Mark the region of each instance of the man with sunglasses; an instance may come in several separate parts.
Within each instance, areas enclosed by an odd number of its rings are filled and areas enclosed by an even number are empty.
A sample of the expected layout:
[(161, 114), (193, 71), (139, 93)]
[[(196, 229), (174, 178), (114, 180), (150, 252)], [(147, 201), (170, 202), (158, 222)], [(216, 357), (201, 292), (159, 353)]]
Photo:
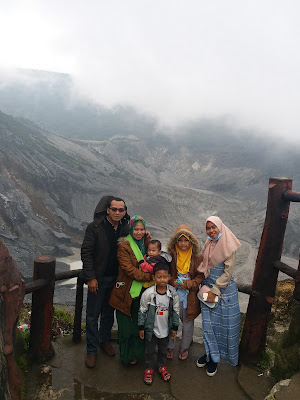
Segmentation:
[(129, 232), (127, 208), (124, 201), (120, 198), (109, 196), (104, 196), (100, 200), (95, 210), (93, 222), (89, 224), (86, 230), (81, 250), (81, 257), (83, 264), (83, 271), (81, 277), (87, 282), (88, 288), (88, 292), (86, 310), (86, 330), (87, 350), (85, 363), (88, 368), (93, 368), (96, 364), (97, 352), (99, 347), (110, 356), (115, 356), (115, 350), (109, 342), (114, 318), (114, 310), (108, 303), (112, 289), (116, 281), (118, 275), (117, 242), (120, 237), (127, 236)]

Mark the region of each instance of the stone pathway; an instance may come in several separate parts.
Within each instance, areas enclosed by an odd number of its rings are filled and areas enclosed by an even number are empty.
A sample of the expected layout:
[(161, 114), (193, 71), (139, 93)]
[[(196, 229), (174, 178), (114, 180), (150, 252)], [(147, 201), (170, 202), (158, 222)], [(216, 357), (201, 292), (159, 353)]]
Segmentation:
[[(143, 381), (143, 367), (142, 363), (133, 366), (125, 367), (120, 361), (117, 342), (112, 341), (117, 353), (115, 357), (109, 357), (99, 349), (97, 364), (94, 369), (89, 369), (84, 366), (85, 350), (85, 337), (80, 344), (73, 345), (71, 337), (63, 337), (54, 343), (56, 355), (49, 364), (50, 368), (41, 373), (40, 369), (31, 372), (27, 379), (29, 383), (27, 400), (44, 399), (83, 400), (118, 399), (127, 400), (134, 399), (161, 400), (184, 399), (198, 400), (202, 399), (225, 400), (263, 400), (273, 386), (273, 382), (262, 376), (257, 371), (231, 366), (225, 362), (221, 362), (218, 366), (218, 373), (213, 377), (208, 377), (204, 368), (197, 368), (196, 360), (204, 351), (203, 345), (196, 343), (191, 344), (189, 358), (184, 361), (178, 359), (176, 351), (173, 360), (168, 360), (168, 368), (172, 375), (171, 383), (165, 383), (156, 372), (151, 386), (145, 385)], [(256, 386), (257, 390), (253, 390)]]

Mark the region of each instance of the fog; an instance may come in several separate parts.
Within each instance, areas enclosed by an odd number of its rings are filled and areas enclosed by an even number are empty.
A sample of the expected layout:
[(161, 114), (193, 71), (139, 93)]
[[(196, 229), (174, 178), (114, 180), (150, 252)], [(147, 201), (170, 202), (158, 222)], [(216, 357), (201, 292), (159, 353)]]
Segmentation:
[(69, 73), (76, 84), (76, 90), (108, 107), (118, 104), (127, 104), (158, 118), (162, 125), (177, 126), (188, 120), (203, 118), (224, 118), (236, 126), (259, 131), (271, 135), (294, 139), (299, 138), (300, 71), (299, 67), (300, 29), (298, 21), (300, 2), (291, 0), (283, 1), (273, 0), (242, 2), (238, 0), (215, 0), (211, 2), (200, 0), (165, 0), (159, 1), (139, 0), (49, 1), (33, 0), (24, 2), (11, 0), (0, 5), (1, 64), (8, 72), (14, 68), (28, 68)]

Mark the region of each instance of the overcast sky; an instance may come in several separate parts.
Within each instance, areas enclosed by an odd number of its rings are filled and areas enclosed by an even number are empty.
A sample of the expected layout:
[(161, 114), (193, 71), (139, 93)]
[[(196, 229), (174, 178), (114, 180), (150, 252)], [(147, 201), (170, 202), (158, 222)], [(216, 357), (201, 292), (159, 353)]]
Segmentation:
[(228, 116), (239, 125), (247, 128), (251, 127), (286, 137), (299, 137), (300, 127), (300, 0), (293, 0), (134, 0), (31, 0), (7, 1), (1, 0), (0, 11), (0, 64), (6, 68), (21, 67), (70, 73), (84, 92), (105, 106), (112, 106), (119, 103), (127, 103), (159, 117), (163, 123), (175, 125), (187, 119)]

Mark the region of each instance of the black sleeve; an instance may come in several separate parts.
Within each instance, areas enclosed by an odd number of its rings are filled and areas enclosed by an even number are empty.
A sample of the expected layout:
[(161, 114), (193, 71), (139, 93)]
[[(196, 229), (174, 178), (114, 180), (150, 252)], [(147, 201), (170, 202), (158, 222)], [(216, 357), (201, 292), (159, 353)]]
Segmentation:
[(94, 265), (94, 260), (97, 238), (97, 233), (92, 223), (88, 225), (86, 229), (81, 249), (81, 259), (83, 263), (83, 278), (87, 281), (96, 278), (96, 275)]

